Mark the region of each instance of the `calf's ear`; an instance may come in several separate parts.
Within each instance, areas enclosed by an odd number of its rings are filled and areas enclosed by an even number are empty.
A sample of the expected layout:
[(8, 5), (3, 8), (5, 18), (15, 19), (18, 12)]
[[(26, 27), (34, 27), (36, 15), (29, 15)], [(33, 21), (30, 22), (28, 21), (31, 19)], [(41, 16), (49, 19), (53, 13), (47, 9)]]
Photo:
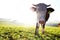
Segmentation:
[(36, 4), (31, 4), (34, 6), (36, 6)]
[(36, 9), (35, 7), (31, 7), (32, 11), (34, 11), (35, 13)]
[(48, 14), (49, 14), (55, 10), (52, 8), (47, 8), (47, 10)]

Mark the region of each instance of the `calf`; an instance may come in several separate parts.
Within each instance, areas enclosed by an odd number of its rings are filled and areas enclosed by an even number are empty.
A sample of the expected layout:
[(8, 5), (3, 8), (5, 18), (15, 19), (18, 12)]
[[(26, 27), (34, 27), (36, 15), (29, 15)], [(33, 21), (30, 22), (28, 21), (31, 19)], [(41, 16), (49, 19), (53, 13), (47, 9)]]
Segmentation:
[(43, 3), (41, 4), (34, 5), (33, 3), (33, 6), (35, 7), (31, 7), (33, 11), (35, 11), (37, 14), (37, 21), (36, 26), (35, 35), (38, 35), (39, 24), (41, 24), (42, 28), (42, 32), (44, 35), (44, 30), (46, 22), (49, 18), (51, 12), (55, 11), (54, 10), (53, 8), (46, 8), (51, 5), (47, 5)]

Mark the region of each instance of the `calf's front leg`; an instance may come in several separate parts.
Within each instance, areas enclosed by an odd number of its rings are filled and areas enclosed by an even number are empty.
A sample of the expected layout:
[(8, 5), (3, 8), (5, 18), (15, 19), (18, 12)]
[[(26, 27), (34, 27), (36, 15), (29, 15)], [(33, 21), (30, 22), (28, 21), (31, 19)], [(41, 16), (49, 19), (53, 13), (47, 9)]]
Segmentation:
[(39, 23), (36, 23), (35, 35), (40, 35), (38, 34), (39, 28)]
[(41, 23), (42, 29), (42, 34), (44, 34), (45, 24), (46, 23), (42, 24)]

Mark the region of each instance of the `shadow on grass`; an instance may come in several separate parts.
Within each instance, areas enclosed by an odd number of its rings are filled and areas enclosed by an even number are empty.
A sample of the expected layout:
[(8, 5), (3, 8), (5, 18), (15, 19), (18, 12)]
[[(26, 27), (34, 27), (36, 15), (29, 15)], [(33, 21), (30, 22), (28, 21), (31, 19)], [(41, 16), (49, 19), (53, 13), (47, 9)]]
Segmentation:
[[(40, 37), (40, 40), (60, 40), (60, 34), (57, 34), (46, 32), (45, 33), (41, 35), (41, 34), (36, 35), (38, 36), (39, 39)], [(36, 37), (36, 39), (37, 39), (37, 38)]]
[(48, 32), (44, 32), (51, 35), (54, 35), (54, 37), (60, 38), (60, 34), (53, 34)]
[(59, 39), (60, 37), (60, 35), (47, 32), (46, 31), (44, 35), (47, 37), (48, 37), (53, 40), (56, 40), (56, 38)]

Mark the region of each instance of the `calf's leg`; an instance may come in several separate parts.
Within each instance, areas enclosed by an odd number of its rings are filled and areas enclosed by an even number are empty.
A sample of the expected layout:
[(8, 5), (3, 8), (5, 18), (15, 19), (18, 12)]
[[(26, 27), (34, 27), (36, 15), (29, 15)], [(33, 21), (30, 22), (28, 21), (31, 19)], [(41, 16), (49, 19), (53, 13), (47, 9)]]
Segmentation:
[(41, 23), (42, 29), (42, 34), (44, 34), (45, 24), (46, 23), (42, 24)]
[(36, 23), (35, 35), (40, 35), (38, 34), (39, 28), (39, 23)]

